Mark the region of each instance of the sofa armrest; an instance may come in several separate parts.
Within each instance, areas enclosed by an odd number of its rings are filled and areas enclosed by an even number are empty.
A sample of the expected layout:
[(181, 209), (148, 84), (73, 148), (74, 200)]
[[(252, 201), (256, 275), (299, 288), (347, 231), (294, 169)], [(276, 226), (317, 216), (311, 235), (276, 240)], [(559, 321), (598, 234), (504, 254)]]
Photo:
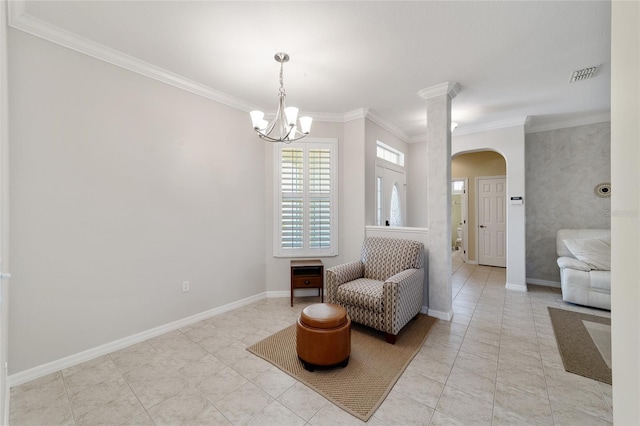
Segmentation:
[(589, 272), (592, 268), (585, 263), (577, 259), (569, 257), (563, 257), (558, 257), (557, 262), (558, 266), (562, 269), (566, 268), (571, 269)]
[(353, 281), (353, 280), (364, 277), (364, 264), (360, 261), (354, 261), (344, 264), (335, 266), (327, 269), (326, 274), (325, 286), (327, 291), (327, 296), (329, 303), (336, 303), (336, 293), (339, 286), (347, 282)]
[(422, 310), (423, 296), (424, 269), (408, 269), (388, 278), (384, 284), (383, 294), (385, 310), (385, 324), (386, 332), (396, 335), (404, 325)]

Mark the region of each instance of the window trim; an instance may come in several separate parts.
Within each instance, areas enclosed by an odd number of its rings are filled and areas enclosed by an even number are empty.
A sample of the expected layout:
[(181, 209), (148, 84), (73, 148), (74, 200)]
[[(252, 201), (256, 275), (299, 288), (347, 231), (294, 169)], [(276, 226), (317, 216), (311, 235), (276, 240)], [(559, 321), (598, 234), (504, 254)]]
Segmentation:
[[(273, 194), (272, 198), (273, 204), (273, 257), (280, 258), (288, 258), (333, 257), (338, 255), (338, 231), (339, 227), (338, 218), (339, 213), (338, 198), (339, 186), (338, 175), (338, 139), (332, 138), (308, 138), (288, 144), (274, 144), (273, 151)], [(304, 222), (305, 230), (303, 240), (305, 246), (301, 249), (291, 249), (283, 248), (281, 238), (282, 221), (281, 208), (283, 200), (281, 186), (282, 158), (281, 150), (288, 148), (302, 148), (308, 153), (308, 149), (319, 148), (329, 148), (331, 153), (331, 192), (330, 196), (331, 208), (331, 247), (327, 249), (312, 249), (308, 247), (309, 233), (309, 210), (307, 202), (309, 198), (308, 186), (305, 189), (303, 197), (305, 201)], [(305, 177), (308, 173), (308, 155), (304, 154), (305, 166)]]

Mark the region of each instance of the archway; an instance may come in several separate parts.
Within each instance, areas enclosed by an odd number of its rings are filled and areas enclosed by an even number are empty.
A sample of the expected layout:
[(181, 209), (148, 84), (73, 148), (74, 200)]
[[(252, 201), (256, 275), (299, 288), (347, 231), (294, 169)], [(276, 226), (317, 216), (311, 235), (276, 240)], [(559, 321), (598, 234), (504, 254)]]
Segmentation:
[[(492, 150), (463, 152), (452, 156), (452, 165), (451, 169), (452, 181), (465, 181), (469, 183), (462, 194), (457, 194), (452, 189), (452, 240), (459, 235), (465, 261), (472, 264), (482, 264), (492, 266), (506, 266), (506, 232), (505, 221), (506, 201), (504, 196), (506, 192), (503, 187), (503, 194), (488, 193), (483, 195), (478, 192), (480, 182), (496, 183), (506, 186), (506, 161), (500, 153)], [(488, 211), (478, 208), (488, 201), (495, 209)], [(484, 217), (493, 213), (495, 217)], [(464, 206), (467, 211), (461, 211)]]
[(452, 138), (452, 158), (460, 154), (482, 151), (493, 151), (501, 155), (505, 159), (507, 180), (506, 233), (506, 250), (507, 256), (506, 263), (507, 269), (506, 288), (514, 290), (526, 291), (525, 222), (525, 174), (524, 151), (525, 128), (524, 124), (510, 127), (465, 134), (454, 134)]

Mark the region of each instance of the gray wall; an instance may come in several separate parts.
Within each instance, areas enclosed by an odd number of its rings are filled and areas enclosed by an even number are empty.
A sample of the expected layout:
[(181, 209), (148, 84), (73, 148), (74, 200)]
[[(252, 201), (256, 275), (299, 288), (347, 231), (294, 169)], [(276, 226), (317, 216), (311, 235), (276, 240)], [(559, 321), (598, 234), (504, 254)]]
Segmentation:
[[(247, 124), (247, 114), (12, 29), (9, 33), (10, 122), (11, 266), (9, 371), (13, 374), (227, 304), (262, 293), (265, 289), (265, 232), (264, 145)], [(181, 281), (190, 281), (191, 291), (183, 294)]]
[(610, 161), (610, 145), (611, 139), (610, 122), (526, 134), (525, 142), (526, 176), (526, 268), (527, 278), (548, 281), (559, 282), (559, 269), (556, 263), (555, 235), (557, 230), (563, 228), (610, 228), (610, 198), (598, 198), (594, 193), (594, 188), (597, 184), (610, 181), (611, 172)]

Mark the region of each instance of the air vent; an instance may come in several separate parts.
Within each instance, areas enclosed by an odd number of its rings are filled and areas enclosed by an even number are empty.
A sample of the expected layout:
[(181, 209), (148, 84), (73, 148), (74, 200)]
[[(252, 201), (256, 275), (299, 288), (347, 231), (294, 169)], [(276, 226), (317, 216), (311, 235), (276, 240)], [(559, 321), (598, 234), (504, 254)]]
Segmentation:
[(588, 79), (593, 77), (595, 74), (597, 70), (597, 66), (593, 66), (595, 67), (590, 67), (579, 70), (574, 71), (571, 76), (569, 81), (570, 83), (574, 82)]

